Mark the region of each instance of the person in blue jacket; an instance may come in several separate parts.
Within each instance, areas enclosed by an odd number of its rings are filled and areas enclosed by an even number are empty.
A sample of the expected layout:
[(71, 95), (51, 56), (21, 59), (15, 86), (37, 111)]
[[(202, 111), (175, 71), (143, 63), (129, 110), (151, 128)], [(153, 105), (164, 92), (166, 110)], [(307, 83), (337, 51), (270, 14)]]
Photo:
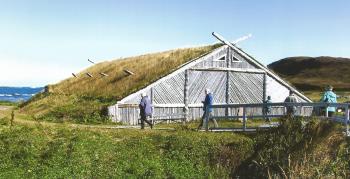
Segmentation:
[[(213, 96), (211, 92), (210, 93), (210, 89), (205, 89), (205, 92), (206, 96), (204, 101), (202, 101), (203, 105), (203, 111), (204, 111), (203, 115), (201, 119), (200, 126), (199, 124), (198, 129), (202, 128), (203, 126), (204, 121), (206, 117), (211, 117), (212, 115), (213, 107), (212, 109), (213, 101)], [(215, 119), (211, 118), (210, 120), (213, 121), (215, 128), (219, 127), (218, 126), (217, 121)]]
[[(322, 102), (331, 103), (337, 103), (337, 96), (333, 91), (333, 87), (330, 85), (328, 85), (325, 89), (325, 91), (320, 101)], [(328, 110), (328, 117), (332, 117), (334, 114), (336, 110), (336, 107), (329, 107), (327, 108)]]
[(147, 95), (146, 93), (142, 93), (141, 96), (141, 100), (139, 104), (140, 111), (141, 123), (141, 129), (144, 129), (145, 123), (145, 122), (150, 125), (151, 129), (153, 128), (153, 124), (148, 120), (146, 120), (152, 116), (152, 108), (151, 101)]

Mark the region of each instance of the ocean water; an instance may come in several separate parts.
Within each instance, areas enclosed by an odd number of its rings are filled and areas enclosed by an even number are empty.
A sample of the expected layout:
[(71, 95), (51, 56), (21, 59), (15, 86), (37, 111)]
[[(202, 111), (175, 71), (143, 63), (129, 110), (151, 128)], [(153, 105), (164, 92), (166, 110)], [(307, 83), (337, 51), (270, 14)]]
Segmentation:
[(42, 91), (45, 88), (39, 87), (40, 88), (22, 87), (0, 87), (0, 101), (8, 101), (13, 102), (26, 101), (28, 100), (36, 94)]

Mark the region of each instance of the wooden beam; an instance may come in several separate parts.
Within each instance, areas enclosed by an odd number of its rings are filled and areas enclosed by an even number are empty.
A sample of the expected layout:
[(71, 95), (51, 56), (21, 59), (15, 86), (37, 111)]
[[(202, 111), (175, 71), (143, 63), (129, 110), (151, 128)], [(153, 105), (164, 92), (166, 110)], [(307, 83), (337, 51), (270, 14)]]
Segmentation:
[(331, 107), (345, 107), (350, 106), (350, 103), (310, 103), (306, 102), (300, 103), (288, 103), (282, 102), (284, 103), (268, 103), (270, 104), (258, 103), (240, 104), (213, 104), (212, 107), (215, 108), (223, 108), (228, 107), (232, 108), (245, 107), (262, 107), (267, 105), (270, 106), (280, 106), (284, 107), (291, 106), (297, 106), (316, 107), (326, 107), (324, 106)]
[(188, 95), (189, 89), (189, 71), (187, 70), (185, 70), (185, 74), (183, 75), (185, 75), (184, 88), (184, 102), (185, 108), (184, 106), (185, 120), (187, 123), (189, 115), (188, 103), (189, 99)]
[(89, 62), (93, 64), (95, 64), (95, 62), (91, 61), (93, 60), (88, 59)]
[(117, 121), (121, 120), (119, 114), (119, 109), (118, 102), (115, 106), (116, 120)]
[(197, 71), (225, 71), (234, 72), (249, 73), (260, 74), (264, 74), (265, 72), (264, 70), (254, 69), (250, 69), (234, 68), (228, 68), (216, 67), (214, 68), (191, 68), (188, 70)]
[[(150, 88), (150, 99), (152, 107), (152, 114), (154, 111), (154, 104), (153, 106), (154, 100), (154, 88), (152, 88), (154, 87)], [(154, 122), (153, 117), (153, 113), (151, 117), (152, 121), (153, 122)]]
[(267, 99), (267, 77), (266, 73), (264, 73), (263, 78), (263, 104)]
[(102, 76), (106, 76), (106, 77), (110, 75), (107, 74), (102, 72), (98, 73)]
[(129, 70), (125, 69), (123, 71), (129, 75), (134, 75), (135, 73)]
[(86, 75), (91, 78), (94, 76), (88, 72), (87, 71)]
[[(333, 107), (350, 107), (350, 103), (310, 103), (306, 102), (302, 103), (286, 103), (283, 102), (279, 103), (268, 103), (270, 104), (258, 103), (241, 104), (233, 103), (228, 104), (222, 103), (216, 103), (212, 104), (213, 108), (224, 108), (228, 107), (230, 108), (249, 107), (261, 107), (267, 105), (272, 107), (275, 106), (281, 107), (292, 106), (297, 106), (316, 107), (326, 107), (324, 106)], [(174, 107), (178, 107), (180, 108), (185, 106), (184, 104), (180, 103), (176, 104), (152, 104), (156, 107), (167, 107), (171, 108)], [(138, 104), (128, 104), (118, 103), (119, 107), (138, 107)], [(196, 104), (188, 104), (189, 108), (203, 107), (203, 103), (198, 103)]]
[[(267, 93), (267, 86), (266, 82), (267, 82), (266, 72), (263, 76), (263, 96), (262, 103), (266, 103), (265, 102), (267, 99), (266, 95)], [(264, 119), (266, 119), (267, 112), (265, 108), (267, 107), (262, 107), (263, 120)]]
[[(226, 71), (226, 89), (225, 100), (226, 104), (229, 104), (230, 102), (229, 90), (230, 88), (230, 78), (229, 80), (230, 75), (230, 71)], [(231, 67), (230, 48), (227, 48), (226, 63), (226, 68), (230, 69), (229, 68)], [(229, 114), (229, 110), (227, 107), (225, 110), (225, 115), (228, 116)]]
[(247, 108), (243, 107), (243, 124), (242, 128), (243, 126), (243, 131), (245, 131), (247, 127), (246, 125), (247, 123), (246, 113), (246, 109)]

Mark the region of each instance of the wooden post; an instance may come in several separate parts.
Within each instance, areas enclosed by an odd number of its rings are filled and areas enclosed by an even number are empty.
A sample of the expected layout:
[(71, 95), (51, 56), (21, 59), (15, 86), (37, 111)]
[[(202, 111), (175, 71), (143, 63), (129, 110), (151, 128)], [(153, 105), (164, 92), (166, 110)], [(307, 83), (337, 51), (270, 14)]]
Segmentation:
[(247, 108), (243, 107), (243, 131), (246, 131), (246, 121), (247, 123), (246, 119), (247, 121), (246, 116), (246, 109)]
[(263, 75), (263, 102), (265, 102), (267, 98), (267, 76), (265, 72)]
[(208, 131), (209, 129), (209, 111), (207, 107), (205, 110), (205, 131)]
[(119, 111), (119, 107), (118, 102), (115, 106), (115, 110), (116, 120), (115, 122), (118, 122), (116, 121), (120, 120)]
[(189, 115), (188, 100), (189, 84), (188, 85), (189, 81), (189, 70), (185, 70), (185, 74), (184, 89), (184, 106), (185, 104), (184, 110), (185, 120), (184, 118), (183, 124), (189, 120), (188, 117), (189, 119)]
[[(229, 99), (230, 100), (229, 94), (230, 84), (230, 80), (229, 75), (230, 77), (230, 71), (227, 71), (226, 74), (226, 97), (225, 101), (227, 105), (228, 104), (230, 103)], [(231, 67), (230, 49), (231, 48), (227, 48), (226, 63), (226, 67), (229, 68)], [(225, 115), (226, 117), (229, 116), (229, 109), (227, 106), (225, 109)]]
[(267, 89), (267, 83), (266, 85), (267, 80), (266, 73), (264, 73), (263, 76), (263, 104), (264, 104), (262, 107), (263, 120), (267, 119), (266, 118), (266, 110), (264, 110), (268, 107), (264, 105), (267, 105), (265, 103), (265, 102), (267, 99), (267, 92), (266, 87)]
[(154, 104), (153, 106), (154, 102), (154, 91), (152, 90), (154, 90), (153, 86), (150, 90), (150, 99), (152, 107), (152, 111), (151, 118), (152, 123), (154, 126), (154, 118), (153, 120), (154, 112)]
[(11, 115), (10, 125), (12, 128), (13, 124), (15, 115), (14, 113), (14, 110), (12, 110)]
[(349, 106), (346, 106), (345, 111), (345, 122), (344, 120), (346, 127), (346, 135), (349, 136), (350, 136), (349, 127), (349, 117), (350, 113), (349, 115), (350, 110), (349, 112)]

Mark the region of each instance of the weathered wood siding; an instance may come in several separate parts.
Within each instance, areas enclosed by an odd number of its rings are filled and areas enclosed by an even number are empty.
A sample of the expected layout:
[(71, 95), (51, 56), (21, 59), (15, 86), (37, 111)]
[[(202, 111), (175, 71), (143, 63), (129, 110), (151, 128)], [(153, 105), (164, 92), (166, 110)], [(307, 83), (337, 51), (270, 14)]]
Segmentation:
[[(120, 101), (121, 105), (114, 105), (109, 107), (109, 113), (113, 121), (118, 121), (132, 125), (136, 125), (139, 117), (139, 110), (137, 106), (141, 98), (140, 95), (143, 92), (147, 93), (154, 105), (159, 107), (154, 107), (154, 115), (163, 118), (178, 118), (185, 117), (189, 120), (199, 119), (203, 113), (201, 103), (205, 97), (204, 90), (207, 88), (212, 91), (214, 98), (214, 103), (220, 104), (233, 103), (243, 104), (250, 103), (262, 103), (267, 96), (271, 96), (273, 102), (283, 102), (288, 95), (289, 91), (285, 84), (282, 84), (267, 74), (255, 64), (244, 57), (239, 53), (226, 46), (222, 46), (211, 53), (186, 64), (172, 73), (155, 82), (143, 89), (135, 93), (128, 96)], [(213, 113), (223, 115), (239, 115), (241, 109), (215, 109)], [(256, 114), (261, 113), (262, 109), (248, 109), (247, 114)], [(276, 113), (284, 112), (281, 107)], [(300, 102), (305, 102), (299, 95)], [(241, 71), (234, 70), (230, 71), (230, 69), (241, 69)], [(158, 106), (163, 104), (163, 108)], [(123, 104), (132, 104), (126, 106)], [(183, 110), (188, 108), (188, 111)]]
[(259, 74), (243, 73), (231, 72), (233, 73), (230, 73), (229, 81), (230, 79), (230, 84), (229, 95), (230, 103), (260, 103), (264, 101), (263, 96), (263, 74)]
[(190, 71), (189, 80), (189, 103), (192, 104), (200, 104), (203, 100), (205, 98), (205, 94), (204, 92), (207, 88), (211, 90), (214, 97), (214, 102), (217, 103), (225, 103), (226, 85), (225, 87), (226, 80), (226, 76), (225, 72), (219, 72), (197, 71)]

